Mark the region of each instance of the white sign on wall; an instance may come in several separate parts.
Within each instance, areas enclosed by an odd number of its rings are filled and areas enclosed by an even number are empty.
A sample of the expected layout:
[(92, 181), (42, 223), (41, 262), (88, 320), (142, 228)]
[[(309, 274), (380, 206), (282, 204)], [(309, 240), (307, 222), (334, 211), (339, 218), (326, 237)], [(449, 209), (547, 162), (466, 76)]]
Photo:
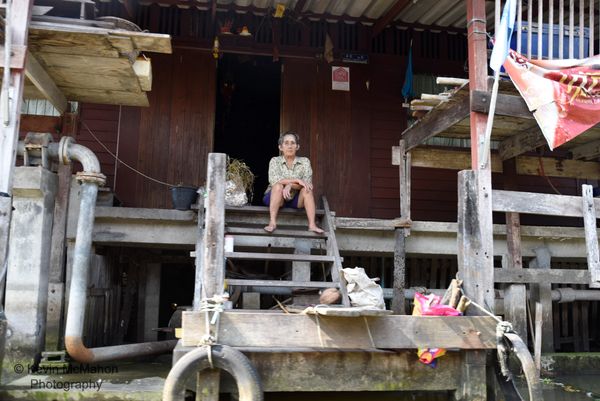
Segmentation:
[(332, 90), (350, 91), (350, 68), (348, 67), (332, 66)]

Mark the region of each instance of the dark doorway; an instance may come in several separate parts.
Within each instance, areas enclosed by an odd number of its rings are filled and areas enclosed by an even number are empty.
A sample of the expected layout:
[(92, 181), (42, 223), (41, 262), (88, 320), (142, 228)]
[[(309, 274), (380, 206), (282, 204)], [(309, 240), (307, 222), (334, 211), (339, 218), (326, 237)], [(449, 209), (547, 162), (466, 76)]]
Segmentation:
[(244, 55), (226, 54), (219, 61), (218, 69), (216, 102), (215, 151), (225, 153), (234, 158), (243, 160), (250, 168), (255, 175), (254, 194), (252, 204), (257, 205), (262, 204), (262, 196), (268, 184), (268, 165), (270, 158), (278, 154), (277, 141), (279, 133), (281, 76), (280, 63), (273, 62), (271, 58)]

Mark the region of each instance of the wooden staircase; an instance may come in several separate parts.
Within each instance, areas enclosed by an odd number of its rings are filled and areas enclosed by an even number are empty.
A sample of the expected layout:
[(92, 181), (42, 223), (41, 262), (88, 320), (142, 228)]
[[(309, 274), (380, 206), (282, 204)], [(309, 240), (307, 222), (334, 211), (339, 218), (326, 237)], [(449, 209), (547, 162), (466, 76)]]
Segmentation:
[[(234, 242), (239, 243), (242, 237), (263, 237), (292, 239), (294, 243), (301, 244), (291, 253), (287, 253), (256, 251), (243, 251), (225, 252), (225, 258), (233, 261), (242, 260), (285, 262), (294, 262), (293, 271), (304, 278), (303, 280), (294, 279), (290, 280), (266, 280), (235, 278), (226, 278), (228, 286), (249, 286), (284, 287), (296, 289), (309, 288), (338, 288), (341, 294), (342, 306), (350, 306), (342, 270), (342, 259), (339, 254), (335, 232), (334, 220), (327, 201), (323, 196), (323, 209), (317, 211), (317, 220), (325, 231), (325, 234), (318, 234), (307, 230), (305, 210), (282, 209), (278, 216), (278, 228), (272, 233), (267, 232), (262, 228), (268, 223), (269, 212), (267, 207), (260, 207), (250, 206), (238, 208), (226, 208), (225, 216), (226, 224), (224, 229), (225, 235), (230, 235), (234, 237)], [(322, 263), (329, 267), (332, 281), (310, 281), (310, 263)], [(316, 242), (325, 248), (327, 254), (310, 254)], [(227, 218), (232, 214), (244, 215), (245, 219)]]

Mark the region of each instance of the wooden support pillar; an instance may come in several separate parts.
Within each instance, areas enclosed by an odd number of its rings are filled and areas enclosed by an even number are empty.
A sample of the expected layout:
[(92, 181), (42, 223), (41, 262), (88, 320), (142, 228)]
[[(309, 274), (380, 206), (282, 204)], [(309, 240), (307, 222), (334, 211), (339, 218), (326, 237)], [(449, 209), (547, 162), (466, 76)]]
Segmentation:
[(582, 207), (585, 231), (588, 269), (590, 273), (590, 288), (600, 288), (600, 255), (598, 243), (596, 214), (594, 205), (593, 194), (593, 189), (591, 185), (582, 185)]
[[(513, 328), (527, 345), (527, 332), (526, 286), (523, 284), (510, 284), (505, 288), (504, 303), (505, 319), (513, 324)], [(503, 260), (503, 268), (510, 269), (522, 269), (521, 237), (520, 230), (520, 213), (506, 212), (506, 231), (508, 255)], [(504, 187), (508, 190), (517, 190), (516, 158), (512, 158), (503, 162), (504, 180)]]
[[(406, 286), (406, 242), (405, 237), (410, 235), (410, 228), (396, 228), (395, 233), (394, 264), (393, 277), (393, 290), (392, 309), (395, 314), (406, 314), (405, 305), (404, 290)], [(411, 170), (411, 161), (410, 152), (406, 152), (405, 140), (400, 140), (399, 145), (399, 174), (400, 180), (399, 184), (400, 190), (400, 209), (401, 219), (410, 221), (410, 204), (411, 188), (410, 190), (411, 180), (410, 176)]]
[(482, 350), (475, 351), (471, 350), (467, 351), (462, 351), (462, 364), (461, 381), (459, 387), (454, 394), (455, 401), (483, 401), (487, 400), (486, 373), (486, 351)]
[(196, 401), (218, 401), (219, 399), (220, 371), (217, 369), (207, 369), (197, 373), (196, 396)]
[(204, 229), (205, 219), (204, 198), (199, 197), (198, 203), (197, 232), (195, 251), (195, 279), (193, 303), (193, 310), (200, 310), (200, 305), (202, 297), (203, 254)]
[(61, 331), (61, 327), (64, 298), (64, 275), (66, 259), (66, 237), (67, 217), (71, 184), (71, 165), (60, 164), (58, 168), (58, 188), (55, 200), (55, 206), (53, 220), (51, 253), (50, 257), (47, 318), (45, 351), (55, 351), (61, 348), (59, 340)]
[[(225, 196), (226, 160), (226, 155), (222, 153), (210, 153), (208, 157), (207, 178), (207, 196), (205, 222), (205, 226), (203, 234), (202, 261), (201, 296), (209, 298), (223, 293), (225, 272), (224, 255)], [(217, 401), (219, 397), (219, 388), (220, 374), (218, 370), (197, 372), (197, 399), (204, 401)]]
[[(468, 57), (469, 77), (469, 87), (471, 94), (475, 91), (487, 91), (487, 46), (486, 17), (485, 0), (467, 0)], [(472, 169), (479, 169), (479, 159), (484, 156), (478, 154), (478, 144), (483, 141), (487, 120), (487, 114), (471, 111), (470, 116), (471, 148), (471, 163)]]
[[(463, 281), (463, 288), (467, 296), (490, 311), (494, 311), (494, 286), (493, 245), (491, 191), (491, 174), (489, 170), (465, 170), (458, 173), (458, 230), (457, 234), (458, 246), (458, 268), (460, 277)], [(470, 308), (469, 313), (478, 313), (476, 308)]]
[[(551, 282), (541, 282), (531, 285), (530, 308), (533, 314), (537, 302), (541, 303), (542, 307), (542, 347), (541, 345), (542, 352), (554, 352), (553, 319), (552, 305)], [(530, 269), (551, 269), (551, 255), (548, 249), (544, 247), (535, 249), (536, 258), (530, 261), (529, 266)]]
[(204, 291), (203, 296), (210, 297), (217, 295), (222, 294), (224, 286), (224, 254), (225, 190), (226, 155), (221, 153), (210, 153), (208, 158), (207, 179), (207, 192), (208, 198), (206, 208), (206, 214), (203, 247), (202, 285)]
[(159, 327), (159, 300), (161, 276), (161, 263), (146, 263), (143, 267), (143, 272), (140, 276), (139, 280), (138, 299), (138, 342), (157, 341), (157, 332), (153, 330)]
[[(0, 269), (4, 267), (8, 254), (9, 232), (12, 213), (12, 187), (20, 121), (20, 114), (25, 76), (25, 70), (12, 68), (10, 72), (11, 80), (8, 113), (8, 124), (0, 123)], [(28, 28), (33, 0), (22, 0), (18, 1), (11, 1), (11, 9), (10, 16), (4, 25), (10, 30), (12, 38), (11, 46), (20, 46), (26, 51)], [(3, 287), (3, 279), (0, 287)]]
[[(307, 282), (311, 280), (310, 262), (306, 262), (292, 261), (292, 281), (300, 281)], [(306, 239), (296, 238), (294, 241), (294, 254), (298, 254), (309, 255), (311, 252), (311, 241)], [(319, 303), (318, 298), (313, 295), (295, 295), (293, 298), (293, 305), (306, 305)]]

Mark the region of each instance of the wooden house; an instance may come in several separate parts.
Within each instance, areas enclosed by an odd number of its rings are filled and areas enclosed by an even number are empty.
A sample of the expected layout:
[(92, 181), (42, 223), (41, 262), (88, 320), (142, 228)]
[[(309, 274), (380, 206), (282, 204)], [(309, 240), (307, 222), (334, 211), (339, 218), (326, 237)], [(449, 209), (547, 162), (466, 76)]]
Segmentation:
[[(82, 332), (77, 353), (69, 352), (77, 361), (98, 362), (126, 354), (126, 344), (183, 336), (174, 354), (179, 361), (207, 340), (201, 298), (220, 294), (226, 281), (237, 309), (254, 309), (254, 313), (222, 312), (218, 340), (245, 353), (257, 370), (264, 392), (315, 391), (430, 391), (441, 397), (475, 400), (486, 399), (486, 351), (497, 349), (494, 318), (471, 306), (469, 316), (417, 319), (409, 315), (416, 286), (443, 294), (458, 272), (466, 295), (493, 315), (502, 315), (536, 352), (593, 351), (600, 347), (600, 330), (593, 323), (598, 316), (600, 268), (595, 220), (598, 204), (585, 184), (597, 187), (600, 176), (598, 127), (593, 128), (553, 152), (548, 149), (529, 109), (509, 80), (501, 82), (488, 166), (477, 163), (487, 155), (475, 146), (483, 137), (491, 96), (488, 81), (488, 36), (499, 23), (503, 1), (467, 0), (124, 0), (65, 2), (36, 0), (14, 3), (12, 85), (26, 98), (23, 111), (11, 109), (12, 123), (3, 129), (3, 163), (0, 167), (0, 211), (11, 208), (11, 197), (29, 198), (33, 190), (25, 184), (36, 167), (21, 167), (12, 190), (14, 153), (24, 153), (20, 163), (69, 148), (68, 135), (97, 155), (106, 183), (91, 214), (90, 275), (83, 283)], [(9, 263), (5, 304), (9, 334), (20, 330), (10, 322), (34, 315), (43, 330), (24, 346), (8, 335), (3, 375), (20, 360), (38, 361), (41, 351), (63, 351), (71, 335), (65, 333), (73, 267), (80, 253), (77, 243), (81, 188), (70, 176), (83, 168), (76, 164), (45, 165), (38, 189), (45, 212), (37, 244), (41, 255), (31, 292), (38, 301), (31, 308), (14, 296), (20, 267)], [(321, 216), (329, 234), (324, 240), (293, 231), (277, 239), (255, 230), (267, 218), (259, 200), (267, 185), (267, 161), (276, 154), (278, 134), (292, 129), (301, 135), (300, 154), (311, 159), (317, 195), (326, 197)], [(526, 56), (542, 58), (530, 48), (559, 48), (560, 58), (585, 57), (598, 52), (598, 2), (594, 0), (518, 0), (517, 42)], [(340, 267), (363, 266), (371, 277), (378, 277), (393, 315), (349, 317), (271, 313), (263, 311), (289, 298), (298, 303), (307, 298), (299, 289), (324, 287), (327, 280), (344, 290)], [(219, 195), (224, 189), (223, 153), (246, 162), (256, 175), (252, 207), (226, 209)], [(171, 186), (207, 187), (206, 212), (201, 197), (192, 211), (171, 210)], [(428, 346), (457, 349), (445, 356), (436, 371), (419, 363), (414, 349)], [(209, 401), (217, 398), (219, 375), (213, 371), (198, 375), (198, 391)], [(333, 89), (334, 69), (344, 67), (349, 78), (347, 91)], [(10, 211), (0, 218), (0, 250), (6, 253)], [(48, 136), (33, 136), (23, 145), (11, 145), (10, 134), (52, 133), (54, 146)], [(223, 253), (223, 234), (237, 235), (234, 250)], [(281, 216), (289, 226), (302, 221), (296, 212)], [(403, 86), (412, 80), (414, 95), (404, 97)], [(220, 389), (230, 392), (234, 386), (225, 379)], [(24, 236), (14, 227), (10, 242)], [(527, 328), (528, 312), (535, 327)], [(17, 207), (12, 222), (20, 221)]]

